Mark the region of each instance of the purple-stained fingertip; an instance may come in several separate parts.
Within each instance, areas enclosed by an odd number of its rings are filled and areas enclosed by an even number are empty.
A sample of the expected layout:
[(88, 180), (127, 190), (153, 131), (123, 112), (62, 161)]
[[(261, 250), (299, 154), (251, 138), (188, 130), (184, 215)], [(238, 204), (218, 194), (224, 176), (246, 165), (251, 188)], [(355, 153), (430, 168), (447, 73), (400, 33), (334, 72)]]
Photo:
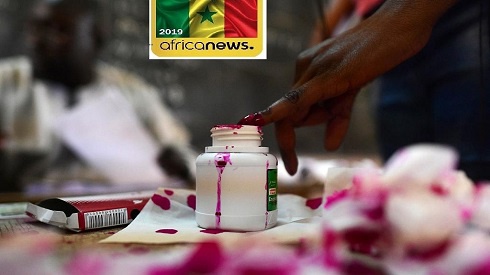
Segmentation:
[(250, 114), (241, 119), (238, 123), (240, 125), (246, 125), (263, 126), (266, 124), (264, 119), (262, 115), (259, 113), (253, 113), (255, 114)]

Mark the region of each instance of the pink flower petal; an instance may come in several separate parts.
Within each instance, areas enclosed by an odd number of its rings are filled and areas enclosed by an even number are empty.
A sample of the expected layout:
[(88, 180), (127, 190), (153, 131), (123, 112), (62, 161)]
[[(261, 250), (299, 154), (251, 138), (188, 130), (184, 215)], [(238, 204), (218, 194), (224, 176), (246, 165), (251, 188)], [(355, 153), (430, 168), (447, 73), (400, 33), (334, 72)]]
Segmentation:
[(348, 189), (345, 189), (337, 191), (328, 197), (327, 196), (326, 201), (324, 205), (324, 208), (327, 208), (332, 205), (339, 201), (348, 197)]
[(182, 274), (211, 274), (219, 268), (223, 264), (224, 260), (224, 256), (221, 249), (220, 245), (216, 242), (204, 242), (199, 244), (190, 256), (184, 263), (181, 268)]

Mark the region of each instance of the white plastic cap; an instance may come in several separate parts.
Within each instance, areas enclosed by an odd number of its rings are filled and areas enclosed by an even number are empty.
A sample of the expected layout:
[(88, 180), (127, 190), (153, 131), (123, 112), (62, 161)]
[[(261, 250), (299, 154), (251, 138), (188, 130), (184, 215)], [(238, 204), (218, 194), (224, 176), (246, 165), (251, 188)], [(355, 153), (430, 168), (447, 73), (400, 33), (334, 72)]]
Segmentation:
[(262, 131), (260, 126), (244, 125), (217, 125), (211, 129), (212, 147), (218, 146), (253, 147), (258, 147), (261, 145), (262, 137)]

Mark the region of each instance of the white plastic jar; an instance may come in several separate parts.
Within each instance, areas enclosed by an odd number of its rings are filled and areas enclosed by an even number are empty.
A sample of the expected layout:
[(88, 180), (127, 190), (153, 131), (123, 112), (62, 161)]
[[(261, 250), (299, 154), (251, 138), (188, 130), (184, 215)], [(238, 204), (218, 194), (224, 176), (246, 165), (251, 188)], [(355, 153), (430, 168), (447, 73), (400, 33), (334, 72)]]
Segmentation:
[(228, 231), (258, 231), (273, 227), (277, 221), (277, 158), (269, 152), (269, 147), (261, 147), (262, 135), (261, 128), (257, 126), (241, 125), (220, 125), (211, 128), (212, 146), (205, 147), (205, 152), (196, 158), (196, 221), (199, 227), (210, 229), (218, 229)]

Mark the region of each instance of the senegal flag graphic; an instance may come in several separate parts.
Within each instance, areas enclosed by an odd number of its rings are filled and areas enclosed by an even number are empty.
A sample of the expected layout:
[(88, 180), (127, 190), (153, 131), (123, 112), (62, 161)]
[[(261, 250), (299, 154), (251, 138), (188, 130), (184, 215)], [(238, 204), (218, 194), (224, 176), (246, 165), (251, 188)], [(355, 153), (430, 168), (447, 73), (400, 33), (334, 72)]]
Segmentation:
[(157, 0), (156, 5), (156, 37), (165, 38), (253, 38), (257, 37), (258, 16), (257, 7), (257, 0)]
[(267, 59), (266, 9), (268, 0), (150, 0), (149, 37), (149, 59)]

